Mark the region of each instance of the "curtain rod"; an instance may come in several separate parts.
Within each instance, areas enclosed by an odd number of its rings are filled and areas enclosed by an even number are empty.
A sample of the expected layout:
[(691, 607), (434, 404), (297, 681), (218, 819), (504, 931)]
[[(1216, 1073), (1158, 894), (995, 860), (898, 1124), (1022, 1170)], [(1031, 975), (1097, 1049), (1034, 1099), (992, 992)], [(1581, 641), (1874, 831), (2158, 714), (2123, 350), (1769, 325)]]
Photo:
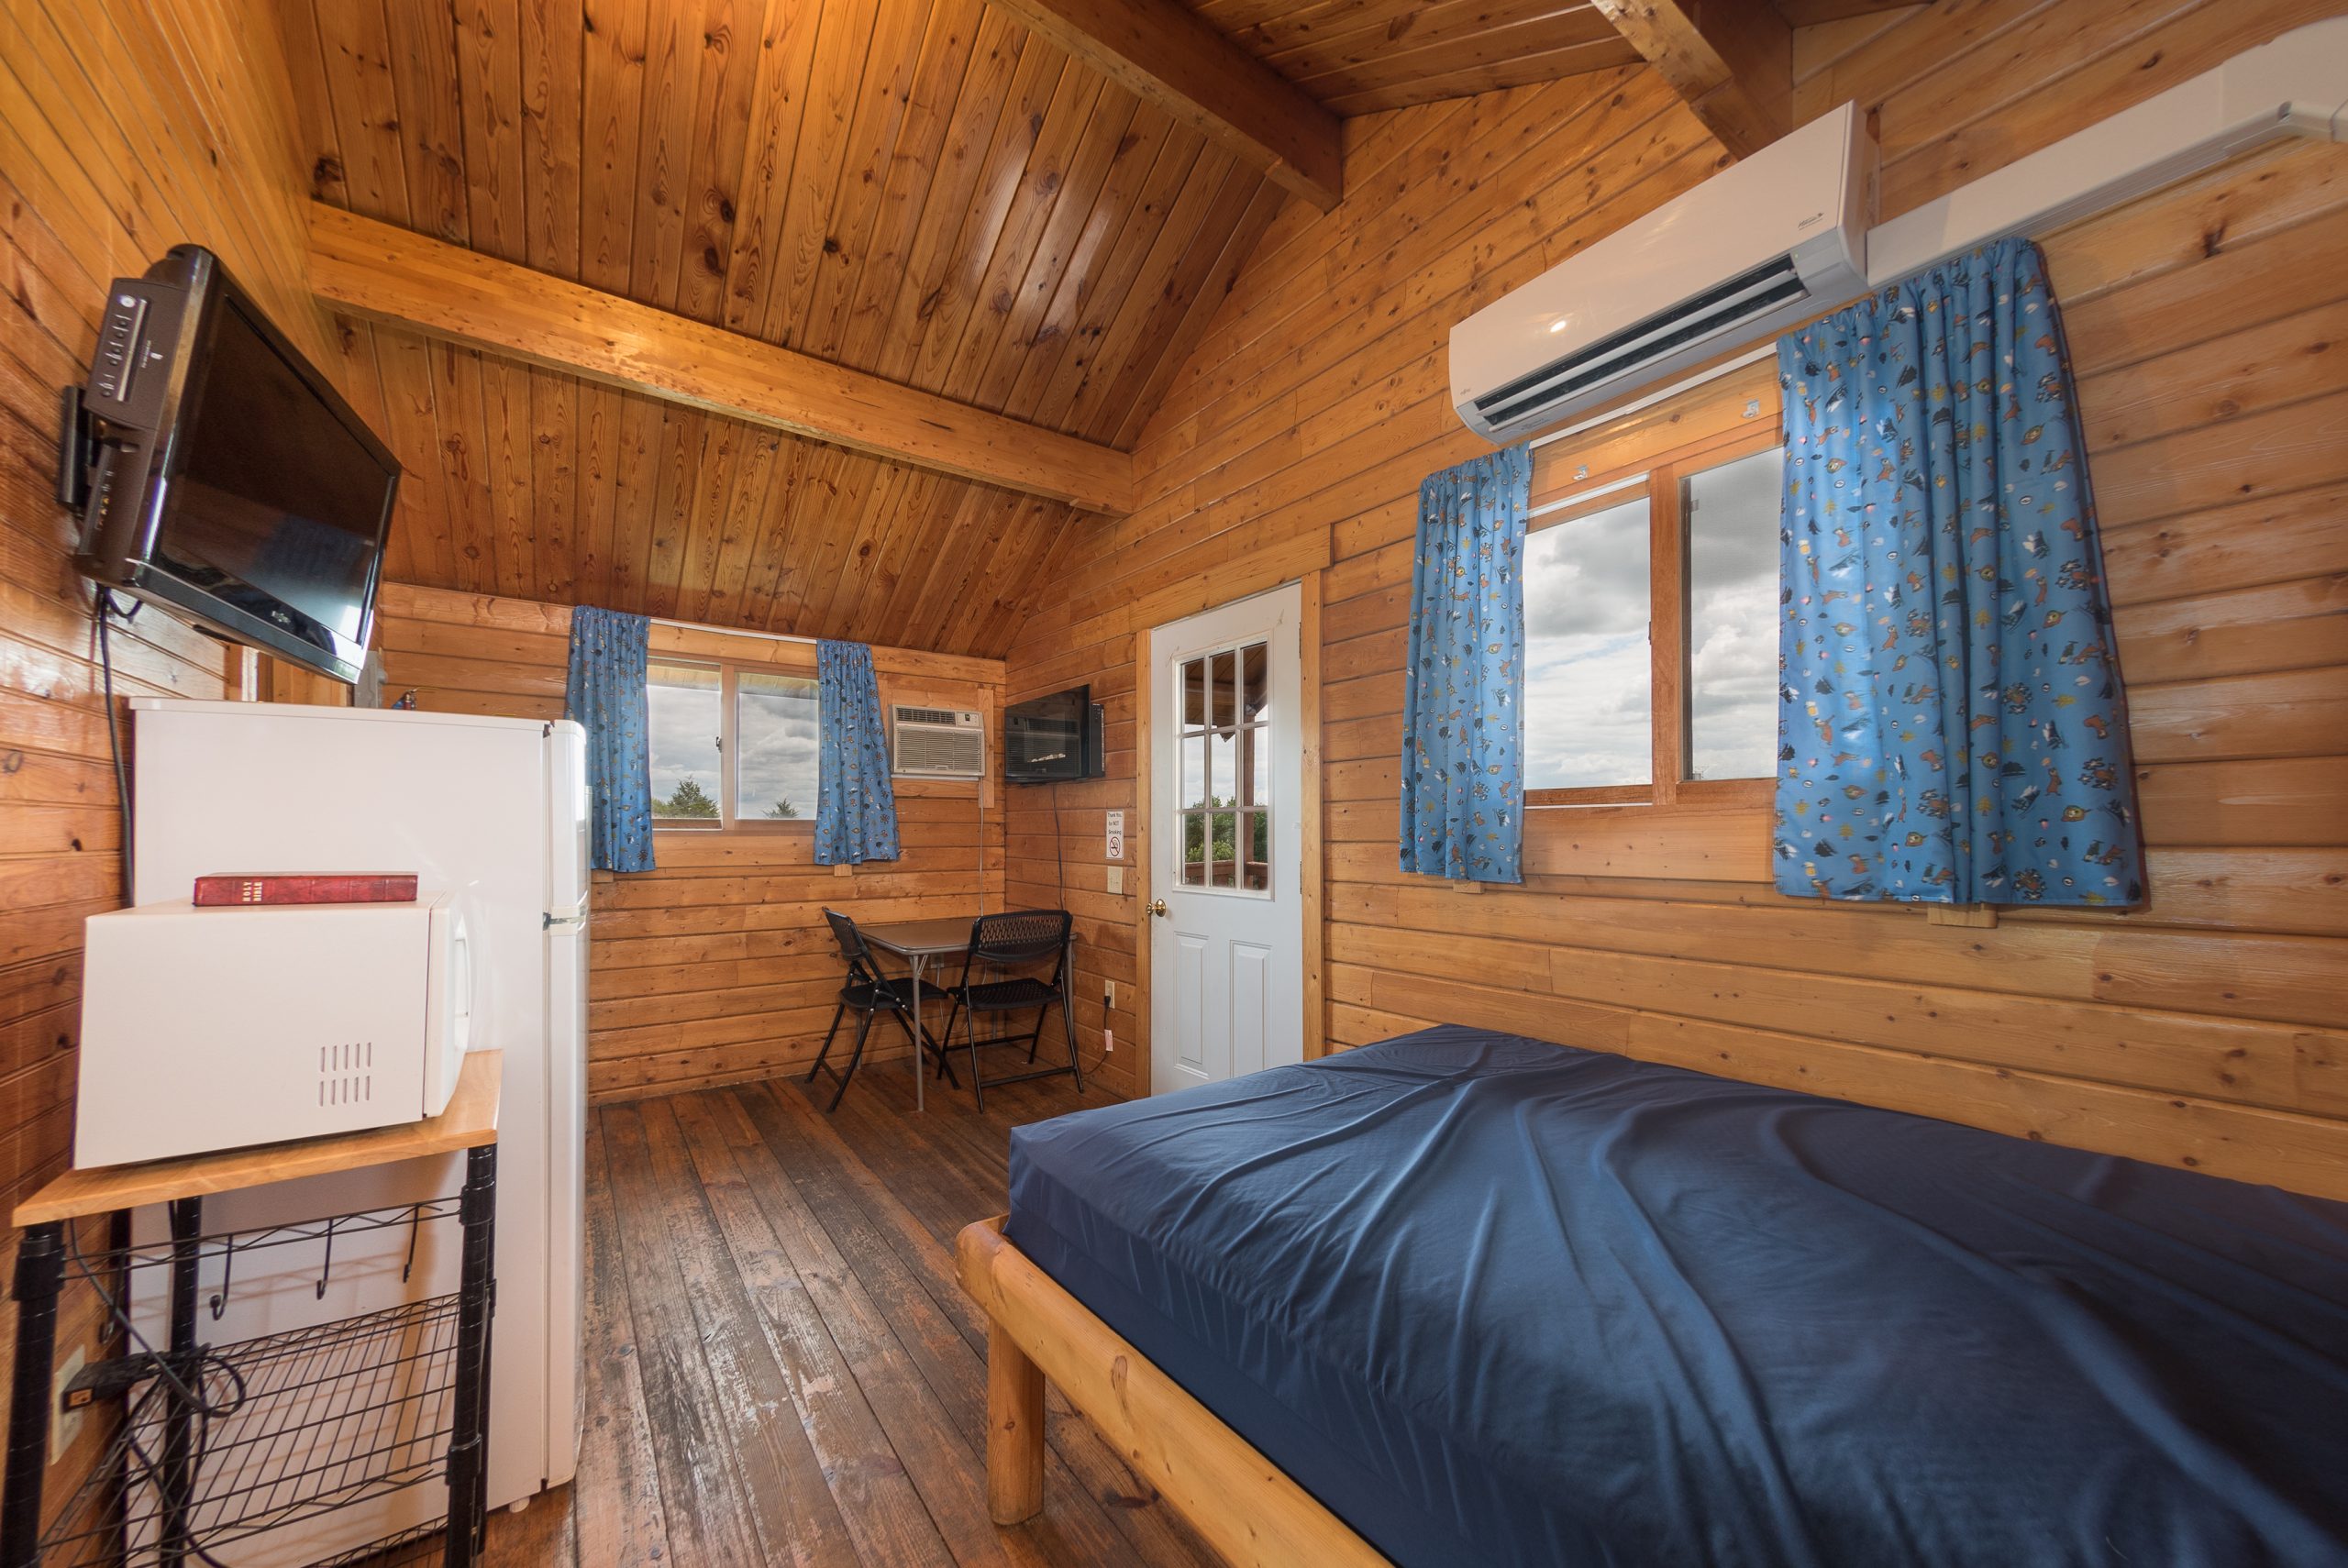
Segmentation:
[(651, 624), (683, 630), (785, 643), (815, 645), (820, 639), (802, 635), (715, 626), (657, 616), (647, 618)]

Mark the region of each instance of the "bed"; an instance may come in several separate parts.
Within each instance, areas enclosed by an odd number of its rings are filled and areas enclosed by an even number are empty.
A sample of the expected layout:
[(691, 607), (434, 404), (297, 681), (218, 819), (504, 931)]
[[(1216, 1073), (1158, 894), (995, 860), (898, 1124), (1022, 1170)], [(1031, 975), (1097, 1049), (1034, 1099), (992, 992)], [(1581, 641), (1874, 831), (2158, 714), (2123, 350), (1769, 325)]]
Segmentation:
[(1047, 1373), (1226, 1553), (1241, 1561), (1427, 1564), (2348, 1564), (2348, 1208), (2263, 1188), (1518, 1037), (1441, 1027), (1315, 1063), (1015, 1129), (1008, 1220), (965, 1234), (964, 1280), (991, 1313), (990, 1491), (998, 1518), (1039, 1502), (1042, 1381)]

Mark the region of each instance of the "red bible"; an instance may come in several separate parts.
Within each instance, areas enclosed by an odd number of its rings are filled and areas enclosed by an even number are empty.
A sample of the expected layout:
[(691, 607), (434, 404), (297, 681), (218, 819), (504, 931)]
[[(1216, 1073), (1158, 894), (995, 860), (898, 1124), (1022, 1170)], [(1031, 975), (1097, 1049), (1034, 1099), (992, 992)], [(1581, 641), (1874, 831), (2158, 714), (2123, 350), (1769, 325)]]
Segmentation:
[(193, 900), (196, 906), (267, 905), (363, 902), (415, 902), (419, 881), (415, 874), (257, 874), (202, 876), (194, 880)]

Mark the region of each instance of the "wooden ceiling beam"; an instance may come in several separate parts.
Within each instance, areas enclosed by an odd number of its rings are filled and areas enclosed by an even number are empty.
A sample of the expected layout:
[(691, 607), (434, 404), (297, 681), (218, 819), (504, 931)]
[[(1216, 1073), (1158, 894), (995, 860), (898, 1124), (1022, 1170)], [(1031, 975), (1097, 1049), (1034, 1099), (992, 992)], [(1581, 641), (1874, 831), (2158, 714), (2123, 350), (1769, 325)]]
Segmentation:
[(1132, 509), (1135, 480), (1130, 454), (851, 370), (327, 205), (312, 204), (310, 285), (318, 298), (339, 310), (844, 447), (1069, 503), (1085, 511), (1121, 516)]
[(1268, 173), (1276, 183), (1325, 211), (1337, 205), (1343, 193), (1340, 118), (1178, 0), (992, 0), (995, 5), (1059, 48)]
[(1774, 6), (1790, 26), (1797, 28), (1818, 25), (1858, 17), (1919, 9), (1922, 0), (1771, 0)]
[(1791, 129), (1792, 35), (1785, 17), (1765, 0), (1594, 0), (1639, 54), (1662, 75), (1734, 157), (1747, 157)]

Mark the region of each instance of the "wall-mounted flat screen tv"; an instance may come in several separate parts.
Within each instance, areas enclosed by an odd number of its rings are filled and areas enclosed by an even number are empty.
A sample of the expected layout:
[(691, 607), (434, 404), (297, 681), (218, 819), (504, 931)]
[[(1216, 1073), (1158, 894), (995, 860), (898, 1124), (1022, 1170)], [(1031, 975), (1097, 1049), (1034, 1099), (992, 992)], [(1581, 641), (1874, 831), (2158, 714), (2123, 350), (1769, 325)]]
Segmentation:
[(76, 567), (101, 585), (172, 606), (211, 632), (349, 682), (360, 675), (400, 468), (391, 452), (205, 248), (181, 245), (139, 277), (113, 282), (87, 385), (66, 394), (61, 497), (83, 506)]
[(1004, 763), (1007, 782), (1032, 783), (1098, 778), (1104, 773), (1102, 709), (1091, 701), (1089, 686), (1080, 686), (1004, 708)]

